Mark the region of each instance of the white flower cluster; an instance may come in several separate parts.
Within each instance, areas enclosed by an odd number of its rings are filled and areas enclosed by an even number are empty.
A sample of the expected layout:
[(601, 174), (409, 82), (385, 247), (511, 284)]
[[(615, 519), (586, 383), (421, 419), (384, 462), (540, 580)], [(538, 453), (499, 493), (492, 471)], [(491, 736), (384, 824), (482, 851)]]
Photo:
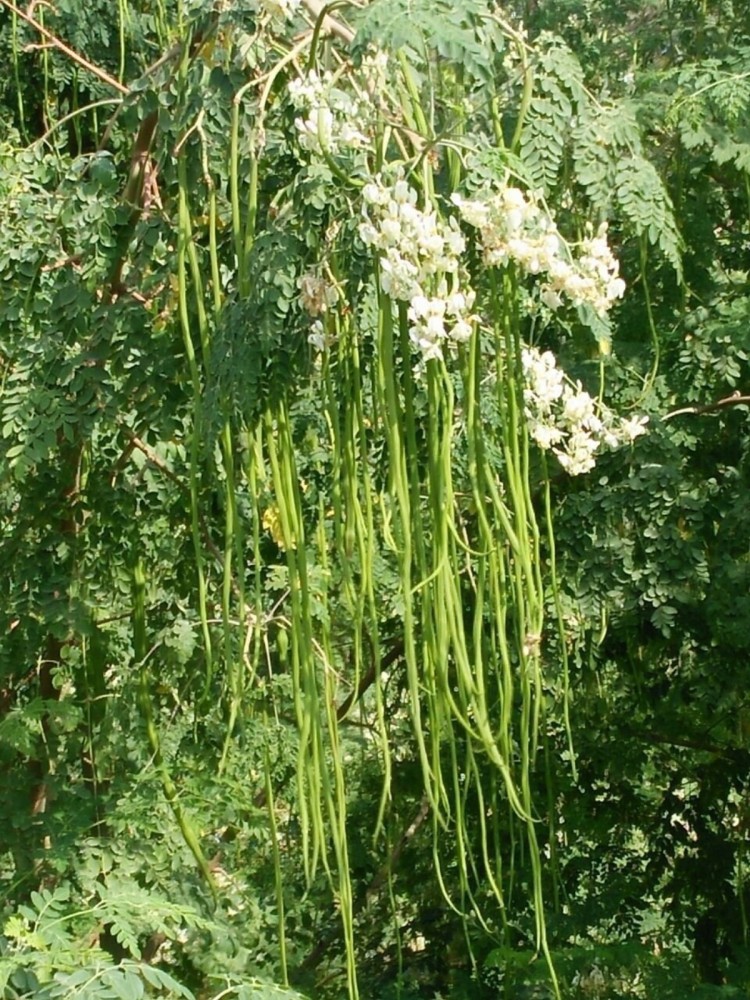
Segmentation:
[(612, 448), (634, 440), (646, 431), (647, 417), (621, 419), (604, 406), (599, 404), (578, 384), (572, 385), (557, 365), (554, 355), (548, 351), (541, 353), (534, 347), (523, 350), (523, 365), (526, 383), (524, 391), (525, 407), (530, 436), (544, 450), (552, 450), (563, 468), (571, 475), (578, 475), (589, 471), (595, 466), (595, 454), (602, 445)]
[(602, 317), (616, 300), (624, 294), (625, 283), (619, 276), (619, 266), (607, 243), (605, 223), (597, 232), (581, 242), (578, 254), (574, 256), (552, 219), (535, 198), (514, 187), (506, 187), (486, 200), (467, 200), (455, 193), (452, 198), (463, 218), (469, 225), (480, 230), (485, 263), (489, 266), (503, 266), (513, 261), (528, 273), (546, 275), (546, 280), (541, 289), (542, 300), (551, 308), (559, 308), (565, 296), (574, 306), (588, 304)]
[(371, 143), (367, 135), (354, 126), (352, 122), (367, 123), (371, 117), (369, 107), (351, 95), (335, 87), (332, 73), (326, 72), (321, 78), (315, 70), (311, 70), (305, 76), (294, 79), (288, 84), (288, 91), (293, 107), (301, 114), (295, 120), (300, 146), (313, 153), (324, 151), (330, 155), (347, 148), (362, 149)]
[(464, 342), (472, 335), (474, 317), (470, 314), (475, 295), (471, 289), (459, 287), (459, 262), (466, 243), (454, 219), (444, 224), (432, 209), (424, 211), (417, 207), (417, 192), (401, 177), (388, 187), (378, 177), (364, 186), (364, 220), (358, 229), (362, 242), (380, 252), (380, 284), (383, 292), (395, 299), (409, 303), (410, 337), (425, 361), (443, 357), (442, 346), (445, 341)]

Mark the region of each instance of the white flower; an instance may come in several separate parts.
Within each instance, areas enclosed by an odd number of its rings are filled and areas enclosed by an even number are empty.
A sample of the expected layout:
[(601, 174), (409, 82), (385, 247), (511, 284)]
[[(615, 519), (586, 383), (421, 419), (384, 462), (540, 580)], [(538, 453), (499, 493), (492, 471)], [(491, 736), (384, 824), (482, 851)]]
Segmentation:
[(340, 140), (344, 145), (354, 148), (362, 148), (367, 146), (369, 141), (367, 137), (348, 123), (344, 122), (341, 127)]
[(608, 245), (606, 223), (600, 226), (595, 235), (589, 229), (589, 235), (581, 242), (577, 255), (563, 240), (553, 220), (542, 206), (540, 195), (513, 187), (505, 187), (487, 196), (485, 200), (476, 199), (469, 201), (456, 194), (451, 197), (465, 222), (479, 230), (485, 264), (489, 267), (503, 267), (513, 262), (530, 275), (547, 275), (548, 279), (541, 287), (541, 299), (549, 308), (558, 309), (566, 296), (575, 307), (588, 304), (600, 315), (604, 315), (625, 292), (625, 283), (619, 276), (619, 266)]
[(555, 453), (561, 465), (571, 475), (579, 475), (587, 472), (594, 468), (595, 462), (594, 454), (598, 448), (600, 442), (593, 436), (582, 430), (576, 430), (565, 440), (565, 450), (556, 447)]
[(416, 235), (418, 251), (420, 255), (428, 259), (441, 257), (444, 247), (444, 238), (442, 233), (438, 231), (435, 218), (431, 216), (425, 216)]
[(562, 431), (558, 428), (552, 425), (540, 422), (532, 422), (529, 427), (529, 432), (531, 436), (543, 450), (548, 450), (555, 445), (559, 444), (563, 437)]
[(388, 199), (387, 191), (378, 184), (374, 182), (368, 182), (363, 189), (363, 198), (366, 204), (375, 205), (379, 206), (385, 204)]
[(417, 200), (417, 192), (403, 179), (399, 179), (395, 184), (393, 188), (393, 198), (395, 202), (403, 204), (407, 203), (415, 205)]
[(447, 312), (452, 315), (459, 315), (467, 309), (467, 299), (463, 292), (455, 292), (447, 298), (446, 307)]
[(605, 424), (602, 431), (602, 440), (606, 447), (614, 449), (618, 447), (621, 442), (616, 432), (610, 427)]
[(408, 316), (413, 319), (422, 319), (428, 315), (430, 308), (430, 300), (421, 294), (417, 294), (412, 298)]
[(311, 331), (308, 336), (308, 341), (317, 351), (321, 352), (327, 349), (328, 344), (323, 324), (319, 319), (312, 324)]
[(300, 144), (306, 149), (314, 151), (322, 147), (328, 150), (332, 147), (334, 119), (330, 108), (320, 105), (308, 119), (299, 118), (295, 119), (295, 126), (300, 134)]
[[(288, 91), (292, 106), (301, 113), (295, 121), (301, 147), (312, 153), (334, 154), (345, 148), (358, 150), (371, 144), (364, 127), (373, 120), (369, 102), (359, 102), (343, 91), (335, 88), (333, 75), (327, 71), (321, 78), (312, 70), (304, 76), (291, 80), (288, 85)], [(290, 2), (288, 0), (272, 0), (277, 4)], [(301, 0), (292, 0), (297, 5)]]
[(510, 187), (504, 189), (502, 193), (502, 200), (504, 205), (507, 210), (518, 210), (525, 212), (528, 204), (522, 191), (517, 188)]
[(632, 442), (638, 437), (647, 432), (645, 425), (648, 423), (648, 416), (642, 416), (638, 417), (625, 419), (621, 421), (619, 429), (623, 439), (627, 442)]
[(410, 339), (422, 355), (422, 362), (443, 356), (442, 345), (445, 341), (460, 342), (468, 340), (472, 334), (474, 318), (470, 314), (475, 294), (459, 280), (460, 258), (465, 248), (465, 240), (454, 218), (445, 224), (429, 203), (423, 211), (418, 205), (418, 193), (401, 174), (389, 186), (379, 176), (367, 182), (363, 189), (363, 220), (358, 230), (365, 244), (380, 252), (380, 286), (382, 291), (395, 299), (409, 302)]
[(360, 224), (358, 231), (360, 238), (365, 245), (374, 245), (377, 243), (379, 234), (377, 229), (369, 222), (365, 222)]
[(449, 334), (451, 340), (461, 343), (467, 342), (471, 337), (473, 333), (473, 328), (470, 322), (464, 319), (460, 319), (453, 324)]
[(401, 236), (401, 226), (399, 220), (392, 218), (386, 218), (381, 223), (380, 228), (380, 232), (383, 238), (381, 245), (397, 245)]
[(587, 392), (579, 391), (577, 394), (567, 396), (564, 401), (563, 406), (563, 416), (566, 421), (572, 424), (585, 422), (594, 414), (594, 405), (593, 400)]
[(596, 402), (579, 384), (572, 385), (557, 366), (555, 356), (549, 350), (541, 353), (535, 348), (523, 348), (522, 361), (525, 379), (524, 399), (529, 435), (542, 450), (552, 450), (562, 467), (571, 475), (582, 475), (594, 468), (598, 450), (602, 447), (614, 448), (643, 434), (648, 418), (642, 416), (620, 421), (605, 405)]
[(564, 373), (557, 368), (554, 356), (551, 352), (547, 351), (540, 355), (537, 351), (525, 349), (522, 358), (527, 381), (526, 399), (540, 412), (547, 412), (554, 403), (562, 397), (564, 388)]
[(449, 220), (449, 225), (448, 229), (444, 231), (444, 236), (447, 250), (449, 254), (455, 257), (460, 257), (465, 251), (466, 242), (458, 227), (458, 224), (454, 217)]
[(385, 258), (381, 258), (381, 267), (380, 284), (384, 293), (400, 300), (410, 300), (415, 294), (419, 294), (419, 286), (417, 281), (418, 269), (415, 264), (404, 258), (394, 249), (390, 247)]
[(618, 277), (611, 280), (607, 286), (606, 297), (609, 302), (613, 301), (618, 298), (621, 298), (624, 294), (626, 287), (624, 280)]
[(446, 334), (443, 317), (436, 313), (429, 316), (424, 329), (428, 338), (435, 342), (445, 339)]
[(451, 200), (458, 208), (462, 217), (471, 227), (482, 229), (489, 223), (489, 207), (485, 204), (477, 200), (473, 201), (464, 200), (459, 194), (455, 193), (451, 196)]
[(420, 337), (413, 329), (410, 333), (410, 338), (414, 344), (420, 351), (424, 362), (432, 360), (443, 360), (443, 355), (442, 348), (438, 342), (434, 342), (424, 337)]
[(562, 299), (558, 292), (554, 291), (549, 285), (545, 285), (540, 293), (540, 297), (543, 303), (553, 310), (559, 309), (562, 305)]

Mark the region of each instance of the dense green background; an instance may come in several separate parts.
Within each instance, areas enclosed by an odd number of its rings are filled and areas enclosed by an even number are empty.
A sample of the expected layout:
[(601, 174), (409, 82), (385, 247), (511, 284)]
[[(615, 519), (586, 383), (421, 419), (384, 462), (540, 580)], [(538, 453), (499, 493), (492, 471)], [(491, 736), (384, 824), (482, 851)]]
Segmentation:
[[(70, 115), (118, 94), (0, 7), (0, 803), (0, 980), (6, 995), (139, 997), (146, 990), (211, 996), (234, 985), (248, 996), (280, 997), (277, 903), (264, 774), (268, 766), (277, 794), (293, 782), (296, 740), (283, 647), (284, 561), (273, 530), (264, 531), (264, 595), (275, 674), (248, 700), (219, 777), (234, 680), (222, 664), (207, 678), (198, 611), (186, 456), (194, 420), (204, 421), (199, 527), (215, 583), (225, 515), (217, 441), (227, 405), (250, 423), (270, 397), (296, 384), (294, 432), (311, 518), (327, 497), (326, 423), (305, 383), (312, 364), (297, 306), (294, 260), (330, 210), (309, 174), (294, 195), (301, 214), (294, 225), (269, 227), (259, 241), (255, 298), (227, 306), (217, 331), (204, 411), (195, 414), (169, 273), (178, 205), (175, 149), (201, 109), (208, 138), (228, 134), (232, 96), (246, 79), (240, 48), (254, 28), (254, 4), (194, 5), (179, 20), (173, 3), (60, 0), (33, 15), (87, 59), (134, 89), (114, 118), (107, 103)], [(630, 450), (605, 456), (587, 477), (553, 480), (558, 572), (571, 641), (571, 713), (578, 771), (573, 780), (563, 728), (549, 721), (537, 772), (551, 945), (566, 996), (681, 998), (750, 996), (746, 869), (750, 826), (750, 425), (750, 11), (743, 0), (531, 0), (513, 5), (538, 53), (537, 87), (521, 152), (528, 174), (574, 222), (580, 202), (604, 210), (629, 290), (614, 319), (613, 354), (606, 363), (608, 405), (650, 414), (649, 433)], [(378, 767), (355, 720), (349, 726), (351, 856), (361, 994), (366, 998), (547, 997), (546, 969), (532, 957), (528, 862), (519, 844), (500, 849), (515, 872), (502, 934), (449, 911), (432, 876), (431, 822), (426, 820), (416, 756), (399, 713), (403, 702), (396, 580), (384, 563), (381, 639), (390, 656), (387, 712), (404, 728), (385, 843), (370, 842), (380, 793)], [(285, 816), (282, 856), (291, 983), (310, 997), (343, 996), (342, 942), (328, 883), (322, 875), (305, 893), (294, 816)], [(458, 53), (477, 88), (489, 72), (482, 45), (469, 46), (482, 4), (416, 4), (377, 0), (367, 9), (342, 10), (364, 39), (448, 60)], [(213, 902), (166, 799), (164, 774), (146, 735), (149, 710), (157, 715), (165, 765), (220, 890)], [(147, 563), (148, 690), (133, 622), (133, 567), (139, 556)], [(279, 166), (260, 192), (265, 210), (296, 171), (277, 120), (267, 146)], [(596, 383), (597, 366), (573, 330), (563, 331), (554, 347), (572, 375)], [(570, 58), (576, 59), (602, 114), (575, 120)], [(135, 164), (147, 149), (158, 172), (160, 202), (146, 212)], [(240, 495), (241, 514), (273, 507), (267, 483)], [(676, 222), (653, 214), (659, 177), (669, 192)], [(186, 72), (158, 59), (184, 45)], [(207, 197), (197, 157), (190, 178), (198, 201)], [(615, 154), (625, 147), (640, 159), (632, 177)], [(517, 111), (512, 91), (501, 114), (510, 134)], [(274, 57), (257, 43), (248, 64), (262, 67)], [(447, 887), (456, 892), (456, 871), (445, 867)], [(210, 170), (228, 177), (219, 153)]]

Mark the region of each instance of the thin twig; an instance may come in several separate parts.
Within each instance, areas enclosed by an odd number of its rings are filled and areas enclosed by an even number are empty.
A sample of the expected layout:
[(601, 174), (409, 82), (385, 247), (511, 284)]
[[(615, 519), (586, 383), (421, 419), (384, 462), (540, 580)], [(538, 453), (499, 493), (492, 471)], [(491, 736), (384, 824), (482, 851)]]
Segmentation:
[(155, 466), (169, 478), (178, 485), (180, 489), (186, 492), (188, 487), (160, 456), (156, 451), (139, 437), (124, 423), (119, 423), (120, 428), (128, 438), (131, 445), (142, 452), (149, 460)]
[[(123, 454), (130, 454), (134, 448), (141, 451), (153, 465), (178, 486), (182, 492), (189, 494), (189, 487), (149, 445), (141, 439), (124, 423), (120, 423), (119, 427), (129, 439), (129, 449)], [(223, 555), (211, 538), (206, 521), (199, 511), (199, 519), (205, 543), (217, 563), (223, 563)], [(231, 583), (233, 591), (237, 597), (241, 594), (238, 581), (233, 575)]]
[(28, 14), (18, 8), (8, 0), (0, 0), (1, 4), (40, 33), (51, 45), (58, 49), (79, 65), (91, 73), (103, 82), (126, 95), (130, 93), (130, 89), (105, 71), (91, 63), (83, 56), (78, 53), (51, 32), (43, 25)]

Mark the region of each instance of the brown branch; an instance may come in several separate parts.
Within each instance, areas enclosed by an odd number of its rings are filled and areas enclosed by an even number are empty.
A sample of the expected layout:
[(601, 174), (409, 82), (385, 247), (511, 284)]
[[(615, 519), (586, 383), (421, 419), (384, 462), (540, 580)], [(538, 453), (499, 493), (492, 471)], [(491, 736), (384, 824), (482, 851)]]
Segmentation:
[(75, 269), (79, 269), (82, 259), (81, 254), (75, 255), (47, 264), (41, 266), (41, 272), (50, 272), (67, 266), (71, 266)]
[[(183, 493), (190, 495), (190, 489), (154, 450), (124, 423), (119, 423), (120, 428), (129, 440), (128, 448), (122, 453), (126, 457), (130, 455), (134, 449), (140, 450), (152, 464), (168, 478), (177, 485)], [(199, 512), (198, 517), (202, 534), (207, 547), (218, 564), (223, 564), (224, 557), (212, 539), (206, 521)], [(231, 583), (235, 595), (240, 596), (240, 588), (237, 580), (233, 575)], [(116, 467), (121, 463), (122, 455)]]
[[(184, 43), (180, 41), (173, 45), (154, 62), (147, 67), (133, 83), (131, 92), (137, 93), (144, 88), (145, 82), (164, 66), (176, 60), (184, 53)], [(218, 23), (218, 15), (214, 12), (208, 25), (205, 29), (199, 29), (191, 40), (188, 52), (188, 58), (193, 58), (207, 42), (214, 32)], [(97, 147), (98, 151), (106, 148), (119, 115), (122, 109), (121, 104), (110, 119), (105, 128), (104, 133)]]
[(664, 422), (680, 415), (700, 415), (717, 411), (732, 406), (750, 403), (750, 395), (744, 395), (737, 391), (731, 395), (709, 404), (698, 406), (693, 406), (681, 408), (670, 412), (663, 418)]
[[(182, 491), (189, 492), (187, 485), (181, 481), (179, 477), (158, 454), (155, 450), (140, 438), (125, 423), (119, 423), (120, 428), (129, 440), (129, 446), (123, 454), (126, 460), (134, 448), (141, 451), (151, 463), (155, 466), (178, 486)], [(116, 468), (122, 468), (125, 464), (119, 459)]]
[(32, 27), (51, 45), (61, 51), (73, 61), (109, 86), (126, 95), (130, 93), (130, 89), (105, 71), (91, 63), (83, 56), (78, 53), (51, 32), (43, 25), (28, 14), (18, 8), (8, 0), (0, 0), (3, 6)]
[(631, 730), (631, 735), (636, 738), (652, 744), (683, 749), (690, 749), (722, 758), (735, 759), (738, 753), (747, 753), (740, 748), (719, 744), (699, 738), (691, 737), (673, 737), (649, 730)]
[(410, 840), (417, 832), (429, 815), (430, 805), (428, 798), (425, 794), (422, 799), (419, 810), (394, 847), (387, 861), (381, 866), (366, 891), (365, 896), (365, 905), (369, 904), (378, 892), (383, 884), (388, 878), (389, 874), (395, 867), (404, 849)]
[[(363, 695), (374, 682), (378, 668), (373, 663), (366, 673), (362, 676), (357, 688), (350, 693), (337, 709), (337, 718), (339, 722), (343, 720), (355, 702), (359, 701)], [(379, 667), (380, 672), (387, 669), (403, 654), (404, 648), (403, 641), (397, 641), (389, 650), (380, 662)]]
[(125, 291), (122, 281), (122, 275), (126, 260), (131, 236), (135, 230), (138, 219), (142, 217), (144, 210), (143, 198), (151, 163), (150, 153), (158, 123), (158, 112), (152, 112), (144, 118), (140, 125), (132, 151), (128, 176), (122, 196), (123, 202), (131, 207), (131, 210), (124, 236), (120, 238), (121, 250), (110, 272), (108, 297), (111, 301)]
[[(428, 799), (425, 795), (420, 804), (419, 810), (404, 831), (392, 851), (386, 862), (379, 868), (372, 881), (358, 901), (354, 906), (357, 912), (365, 908), (377, 893), (392, 871), (409, 841), (421, 827), (429, 814), (430, 808)], [(340, 921), (328, 927), (327, 933), (322, 934), (314, 948), (305, 958), (300, 966), (300, 970), (309, 971), (317, 967), (337, 938), (340, 927)]]

